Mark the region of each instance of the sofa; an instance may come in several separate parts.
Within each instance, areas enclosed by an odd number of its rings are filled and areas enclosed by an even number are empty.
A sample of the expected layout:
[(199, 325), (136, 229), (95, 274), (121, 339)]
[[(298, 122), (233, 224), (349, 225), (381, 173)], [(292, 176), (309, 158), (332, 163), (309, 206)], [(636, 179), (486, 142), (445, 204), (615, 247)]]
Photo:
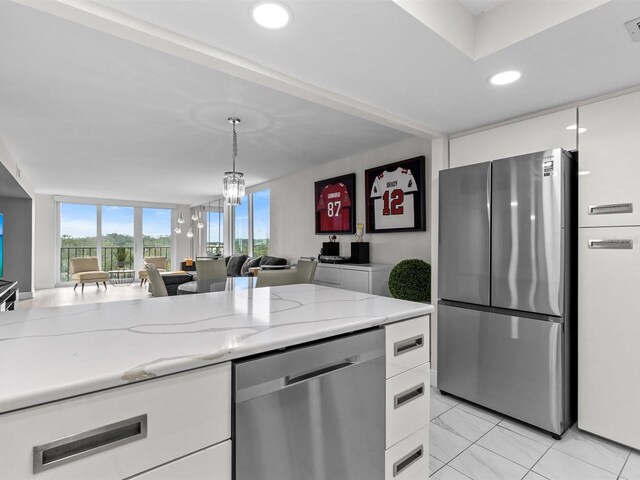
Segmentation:
[(265, 255), (253, 258), (243, 254), (237, 254), (225, 257), (225, 262), (227, 266), (227, 275), (230, 277), (249, 276), (249, 268), (268, 266), (284, 266), (288, 265), (288, 261), (284, 258)]

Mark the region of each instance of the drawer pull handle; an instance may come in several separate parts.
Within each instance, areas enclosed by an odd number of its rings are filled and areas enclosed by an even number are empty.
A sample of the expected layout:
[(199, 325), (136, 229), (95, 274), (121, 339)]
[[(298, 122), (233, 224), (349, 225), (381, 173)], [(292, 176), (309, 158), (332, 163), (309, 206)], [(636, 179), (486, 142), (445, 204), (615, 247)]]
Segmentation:
[(416, 336), (396, 342), (394, 344), (394, 356), (398, 356), (413, 350), (423, 347), (424, 343), (424, 336), (425, 335), (421, 334)]
[(633, 249), (633, 239), (612, 239), (610, 240), (589, 240), (588, 249)]
[(633, 212), (633, 203), (622, 203), (620, 204), (611, 204), (605, 205), (589, 206), (588, 210), (588, 214), (591, 215), (612, 214), (631, 213)]
[(338, 370), (352, 366), (357, 364), (357, 362), (347, 359), (344, 361), (336, 364), (325, 366), (311, 372), (303, 374), (298, 376), (290, 377), (289, 376), (285, 377), (285, 386), (289, 386), (298, 383), (310, 380), (317, 377), (330, 373), (334, 372)]
[(425, 390), (424, 383), (402, 392), (394, 396), (394, 410), (424, 395)]
[(131, 442), (147, 437), (147, 414), (139, 416), (66, 437), (41, 445), (33, 447), (33, 472), (38, 473), (51, 468)]
[(401, 473), (410, 466), (422, 458), (424, 454), (424, 449), (423, 445), (421, 445), (415, 449), (399, 460), (393, 464), (393, 477), (395, 477)]

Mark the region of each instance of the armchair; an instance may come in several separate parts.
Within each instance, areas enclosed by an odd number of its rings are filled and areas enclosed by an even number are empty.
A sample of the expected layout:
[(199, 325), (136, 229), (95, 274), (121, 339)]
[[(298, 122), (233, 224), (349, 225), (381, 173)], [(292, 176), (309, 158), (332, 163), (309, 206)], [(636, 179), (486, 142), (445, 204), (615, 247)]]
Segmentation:
[(74, 292), (79, 284), (82, 285), (81, 290), (83, 293), (85, 283), (91, 283), (95, 282), (97, 287), (99, 287), (99, 282), (104, 283), (105, 290), (107, 289), (106, 282), (109, 278), (109, 273), (107, 272), (101, 271), (97, 257), (78, 257), (70, 259), (71, 278), (74, 283), (75, 281)]

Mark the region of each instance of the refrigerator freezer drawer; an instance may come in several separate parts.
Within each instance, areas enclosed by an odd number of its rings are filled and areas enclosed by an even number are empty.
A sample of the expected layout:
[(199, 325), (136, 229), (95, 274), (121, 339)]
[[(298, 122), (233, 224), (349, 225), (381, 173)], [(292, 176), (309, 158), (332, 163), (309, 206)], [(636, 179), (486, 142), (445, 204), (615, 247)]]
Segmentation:
[(490, 227), (491, 163), (486, 163), (441, 171), (439, 182), (439, 264), (446, 267), (440, 270), (438, 279), (439, 298), (483, 305), (489, 305), (490, 273)]
[(440, 304), (438, 318), (438, 388), (444, 391), (484, 406), (556, 434), (561, 434), (565, 429), (563, 414), (562, 353), (562, 324), (552, 322), (475, 310)]
[(495, 307), (560, 316), (564, 315), (565, 247), (565, 231), (564, 227), (567, 189), (565, 183), (565, 174), (569, 167), (569, 159), (560, 148), (543, 152), (494, 161), (492, 175), (492, 274), (491, 305)]
[(640, 227), (615, 227), (611, 228), (582, 228), (579, 233), (579, 283), (578, 287), (579, 309), (578, 350), (578, 426), (582, 429), (638, 449), (640, 448), (640, 417), (637, 413), (640, 396), (640, 347), (640, 315), (638, 311), (638, 296), (640, 292)]

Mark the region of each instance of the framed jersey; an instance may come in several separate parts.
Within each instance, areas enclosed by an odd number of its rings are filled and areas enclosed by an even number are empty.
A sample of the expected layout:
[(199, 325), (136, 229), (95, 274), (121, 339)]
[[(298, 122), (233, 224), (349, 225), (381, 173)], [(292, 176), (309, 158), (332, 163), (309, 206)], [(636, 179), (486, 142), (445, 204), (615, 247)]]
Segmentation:
[(426, 231), (426, 225), (425, 157), (421, 156), (366, 170), (365, 174), (366, 188), (366, 227), (368, 233), (412, 231)]
[(315, 234), (355, 233), (355, 173), (341, 176), (315, 182)]

